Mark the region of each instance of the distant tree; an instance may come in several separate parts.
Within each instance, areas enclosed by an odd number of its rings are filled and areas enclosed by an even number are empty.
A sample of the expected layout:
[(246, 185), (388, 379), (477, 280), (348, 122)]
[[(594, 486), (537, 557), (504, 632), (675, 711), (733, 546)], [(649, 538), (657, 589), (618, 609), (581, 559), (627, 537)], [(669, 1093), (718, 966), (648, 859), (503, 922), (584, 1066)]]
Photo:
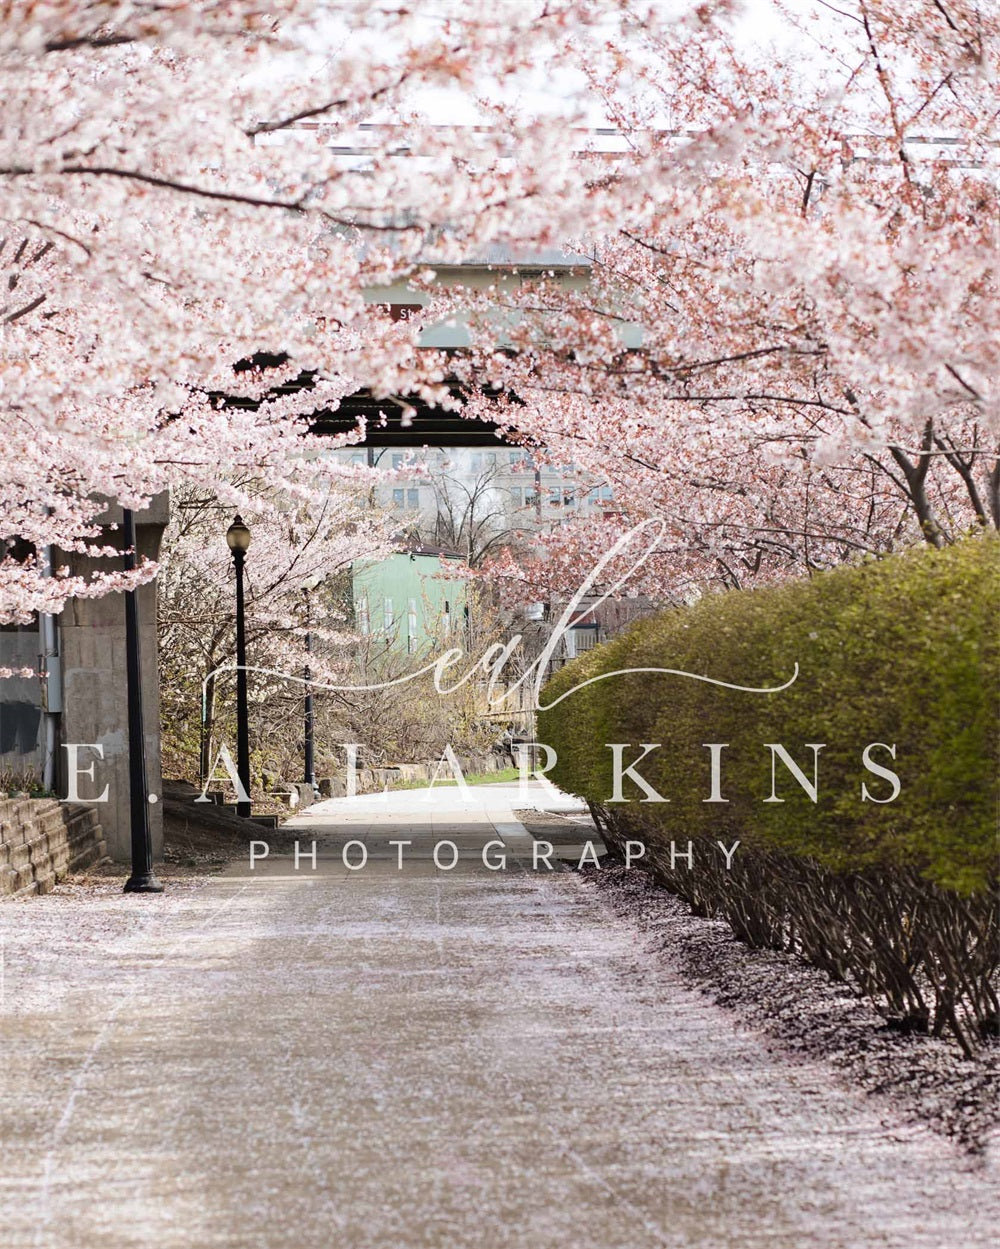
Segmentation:
[(462, 471), (460, 459), (458, 463), (429, 470), (429, 480), (434, 496), (434, 514), (420, 529), (433, 543), (461, 552), (471, 568), (479, 568), (486, 560), (504, 550), (522, 550), (534, 530), (532, 513), (513, 498), (495, 463), (468, 473)]

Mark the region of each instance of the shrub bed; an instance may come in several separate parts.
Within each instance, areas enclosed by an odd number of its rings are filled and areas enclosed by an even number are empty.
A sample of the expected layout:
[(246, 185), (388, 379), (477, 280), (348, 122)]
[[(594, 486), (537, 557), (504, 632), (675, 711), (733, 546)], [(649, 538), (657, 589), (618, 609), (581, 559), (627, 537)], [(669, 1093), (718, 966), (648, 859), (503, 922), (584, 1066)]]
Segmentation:
[[(898, 1028), (952, 1033), (966, 1052), (997, 1029), (998, 906), (997, 902), (998, 708), (1000, 704), (1000, 540), (983, 535), (942, 551), (921, 550), (768, 589), (715, 595), (648, 620), (561, 669), (543, 690), (538, 737), (559, 752), (551, 779), (587, 800), (610, 850), (621, 853), (630, 839), (644, 843), (644, 865), (701, 913), (725, 917), (742, 941), (795, 952), (872, 998)], [(799, 677), (779, 693), (746, 693), (681, 676), (621, 670), (670, 668), (742, 686), (775, 687), (787, 681), (798, 663)], [(612, 743), (621, 745), (621, 801), (611, 801), (615, 791)], [(662, 801), (654, 800), (625, 770), (631, 764)], [(740, 842), (728, 866), (722, 848)]]

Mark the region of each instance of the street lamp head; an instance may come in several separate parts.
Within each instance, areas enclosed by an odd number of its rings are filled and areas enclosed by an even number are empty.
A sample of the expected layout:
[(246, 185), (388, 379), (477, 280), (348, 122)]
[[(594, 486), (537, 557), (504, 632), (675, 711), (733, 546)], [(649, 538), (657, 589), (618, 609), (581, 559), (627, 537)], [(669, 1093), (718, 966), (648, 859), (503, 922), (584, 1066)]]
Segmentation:
[(251, 544), (251, 534), (249, 528), (245, 525), (240, 515), (237, 515), (226, 533), (226, 541), (231, 551), (245, 554)]

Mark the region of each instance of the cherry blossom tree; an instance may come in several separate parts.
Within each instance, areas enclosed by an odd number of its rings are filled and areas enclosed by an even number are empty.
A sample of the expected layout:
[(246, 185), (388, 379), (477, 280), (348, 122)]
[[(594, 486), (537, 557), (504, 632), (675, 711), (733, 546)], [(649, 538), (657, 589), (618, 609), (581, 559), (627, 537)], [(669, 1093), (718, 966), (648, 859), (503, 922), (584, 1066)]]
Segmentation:
[[(353, 560), (382, 558), (393, 548), (396, 520), (371, 510), (363, 473), (355, 482), (344, 479), (327, 490), (319, 502), (306, 503), (278, 494), (257, 477), (230, 482), (232, 494), (248, 501), (243, 518), (251, 527), (252, 547), (246, 562), (246, 636), (252, 664), (249, 681), (256, 740), (277, 743), (283, 735), (276, 728), (289, 718), (301, 722), (304, 668), (319, 682), (342, 682), (353, 661), (354, 636), (345, 581)], [(176, 490), (160, 559), (157, 624), (165, 750), (169, 766), (179, 772), (208, 774), (215, 753), (218, 689), (234, 680), (234, 633), (232, 561), (224, 535), (234, 513), (224, 494), (200, 492), (190, 485)]]
[[(569, 197), (557, 193), (576, 184), (571, 152), (548, 132), (493, 108), (490, 127), (435, 128), (420, 100), (447, 87), (473, 98), (482, 87), (516, 96), (543, 48), (553, 71), (574, 61), (577, 41), (604, 39), (611, 14), (629, 5), (507, 0), (482, 9), (449, 2), (374, 6), (366, 0), (247, 0), (133, 5), (122, 0), (29, 4), (0, 2), (0, 70), (5, 88), (0, 128), (1, 254), (5, 290), (0, 309), (0, 398), (5, 436), (0, 458), (0, 620), (26, 620), (34, 610), (57, 611), (69, 595), (101, 594), (130, 583), (114, 566), (85, 580), (68, 574), (61, 558), (47, 576), (45, 550), (114, 558), (96, 521), (104, 498), (138, 507), (154, 493), (179, 484), (210, 490), (222, 467), (229, 482), (250, 471), (286, 493), (298, 491), (308, 415), (364, 384), (380, 397), (412, 394), (442, 399), (442, 359), (415, 349), (419, 321), (400, 324), (365, 300), (365, 291), (428, 264), (460, 258), (489, 238), (544, 240), (566, 232)], [(234, 365), (266, 356), (281, 366), (234, 373)], [(310, 387), (281, 389), (305, 373)]]
[[(542, 278), (512, 298), (505, 348), (498, 353), (484, 297), (479, 352), (467, 365), (515, 400), (486, 406), (516, 433), (611, 480), (626, 521), (660, 515), (667, 523), (660, 582), (680, 590), (688, 580), (742, 584), (920, 540), (939, 546), (976, 527), (1000, 526), (1000, 423), (998, 419), (997, 280), (1000, 12), (973, 0), (851, 1), (814, 7), (822, 25), (801, 21), (802, 7), (764, 6), (798, 26), (804, 64), (739, 43), (725, 23), (686, 24), (682, 36), (644, 31), (636, 55), (591, 66), (590, 80), (624, 141), (605, 161), (621, 216), (574, 242), (591, 266), (586, 290), (571, 291)], [(551, 540), (557, 558), (538, 575), (583, 568), (608, 541), (608, 530), (584, 527)], [(642, 326), (642, 344), (629, 343), (624, 324)]]
[[(754, 4), (796, 31), (789, 55), (762, 52), (735, 3), (681, 6), (642, 0), (499, 0), (487, 10), (445, 2), (375, 7), (363, 0), (81, 6), (56, 0), (44, 5), (0, 4), (4, 302), (0, 317), (0, 389), (5, 435), (0, 460), (0, 620), (126, 585), (96, 519), (103, 497), (137, 506), (162, 488), (227, 489), (244, 474), (301, 503), (317, 499), (343, 469), (305, 455), (308, 415), (364, 385), (388, 402), (408, 394), (448, 403), (457, 377), (474, 396), (485, 382), (517, 401), (488, 407), (515, 434), (612, 481), (625, 520), (662, 516), (675, 580), (740, 584), (923, 538), (938, 545), (971, 527), (1000, 524), (996, 389), (998, 12), (977, 0), (847, 0), (837, 5)], [(496, 240), (518, 247), (568, 246), (589, 257), (587, 289), (570, 291), (541, 277), (483, 294), (476, 350), (461, 360), (416, 348), (424, 321), (476, 304), (470, 291), (442, 297), (433, 273)], [(402, 278), (437, 293), (424, 316), (396, 322), (365, 291)], [(109, 572), (82, 578), (46, 574), (46, 550), (107, 555)], [(436, 91), (451, 122), (473, 101), (475, 125), (432, 125)], [(539, 91), (538, 58), (559, 111), (525, 106)], [(615, 132), (609, 139), (580, 128), (597, 115)], [(559, 536), (584, 555), (600, 537)], [(623, 325), (641, 326), (641, 344), (630, 342)], [(498, 303), (511, 312), (498, 332)]]

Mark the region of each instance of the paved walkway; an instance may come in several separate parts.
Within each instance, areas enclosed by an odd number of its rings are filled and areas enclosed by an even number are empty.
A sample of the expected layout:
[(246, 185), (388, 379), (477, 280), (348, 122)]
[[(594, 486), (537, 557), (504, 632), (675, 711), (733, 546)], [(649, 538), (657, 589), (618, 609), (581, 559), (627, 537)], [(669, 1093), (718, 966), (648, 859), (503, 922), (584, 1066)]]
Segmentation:
[[(465, 810), (455, 790), (423, 806), (419, 794), (392, 794), (386, 807), (333, 800), (297, 820), (305, 852), (316, 838), (318, 868), (275, 856), (202, 885), (180, 882), (161, 898), (124, 897), (109, 884), (0, 907), (2, 1024), (0, 1242), (4, 1249), (147, 1249), (424, 1249), (644, 1249), (658, 1245), (709, 1249), (974, 1248), (990, 1244), (999, 1218), (995, 1172), (966, 1160), (935, 1136), (886, 1119), (876, 1104), (836, 1084), (823, 1065), (776, 1055), (651, 960), (633, 931), (572, 874), (518, 870), (531, 845), (509, 812), (517, 793), (496, 786)], [(461, 860), (453, 872), (434, 869), (429, 850), (438, 839), (456, 842)], [(508, 871), (482, 867), (481, 846), (499, 836), (509, 851)], [(352, 838), (367, 845), (366, 869), (344, 869), (340, 847)], [(400, 872), (390, 839), (412, 839)]]

